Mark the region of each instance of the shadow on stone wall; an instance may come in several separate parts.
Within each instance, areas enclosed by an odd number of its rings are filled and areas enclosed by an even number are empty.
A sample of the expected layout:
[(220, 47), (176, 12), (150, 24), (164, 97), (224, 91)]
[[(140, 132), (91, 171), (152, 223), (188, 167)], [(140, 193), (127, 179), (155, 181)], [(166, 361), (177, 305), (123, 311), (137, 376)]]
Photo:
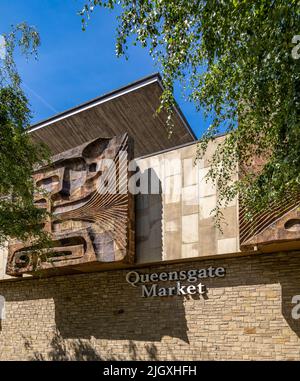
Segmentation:
[[(138, 341), (148, 341), (152, 342), (159, 341), (165, 336), (177, 338), (188, 343), (187, 329), (183, 297), (165, 299), (163, 304), (159, 297), (150, 299), (141, 298), (141, 288), (129, 285), (125, 280), (126, 271), (121, 275), (111, 270), (104, 279), (95, 275), (90, 277), (88, 283), (84, 277), (80, 277), (62, 292), (53, 293), (55, 305), (55, 321), (61, 336), (68, 339), (89, 339), (93, 336), (97, 339)], [(157, 192), (153, 194), (136, 194), (136, 231), (137, 241), (136, 250), (137, 262), (156, 261), (162, 261), (162, 189), (161, 182), (155, 171), (150, 168), (142, 172), (138, 185), (147, 184), (148, 191)], [(154, 351), (153, 346), (148, 351)], [(146, 269), (140, 272), (150, 271)]]
[[(165, 336), (175, 337), (188, 343), (187, 328), (183, 297), (166, 298), (163, 304), (160, 298), (142, 298), (140, 288), (135, 288), (128, 284), (121, 286), (119, 292), (113, 291), (114, 296), (109, 299), (109, 289), (105, 289), (105, 294), (101, 293), (101, 287), (99, 287), (99, 294), (94, 292), (97, 282), (93, 281), (90, 286), (86, 285), (78, 286), (69, 291), (69, 295), (60, 296), (54, 295), (55, 309), (55, 319), (57, 327), (64, 338), (76, 338), (89, 339), (94, 336), (97, 339), (120, 340), (147, 341), (159, 341)], [(80, 301), (75, 295), (81, 293)], [(120, 286), (114, 286), (112, 280), (112, 287), (116, 288)]]
[(90, 342), (78, 339), (67, 343), (57, 330), (50, 343), (50, 350), (46, 355), (35, 350), (31, 340), (23, 336), (24, 344), (26, 351), (32, 353), (28, 359), (31, 361), (103, 361), (118, 361), (131, 360), (136, 361), (141, 360), (145, 360), (153, 361), (158, 360), (158, 351), (156, 345), (152, 343), (144, 346), (144, 351), (142, 354), (141, 352), (133, 341), (129, 341), (129, 343), (124, 346), (124, 351), (127, 355), (123, 357), (110, 354), (100, 354), (95, 346), (93, 346)]
[[(184, 305), (185, 300), (203, 298), (196, 295), (183, 297), (149, 298), (140, 298), (139, 289), (126, 285), (120, 288), (117, 299), (110, 299), (106, 294), (104, 298), (110, 302), (99, 305), (93, 295), (89, 294), (89, 290), (85, 290), (84, 321), (81, 325), (73, 321), (71, 316), (76, 314), (77, 309), (74, 296), (70, 295), (69, 299), (55, 298), (56, 324), (64, 338), (88, 338), (93, 337), (117, 340), (150, 341), (160, 341), (163, 336), (177, 337), (189, 344), (187, 322)], [(291, 329), (300, 337), (300, 320), (292, 319), (292, 310), (294, 306), (292, 299), (294, 295), (300, 295), (300, 255), (296, 253), (287, 253), (285, 254), (271, 254), (228, 259), (204, 263), (180, 265), (182, 269), (206, 267), (210, 265), (226, 267), (227, 272), (226, 277), (217, 279), (213, 278), (203, 281), (209, 290), (221, 288), (225, 289), (246, 286), (256, 286), (272, 284), (281, 284), (281, 310), (284, 318)], [(263, 296), (263, 301), (259, 303), (259, 296), (256, 302), (261, 315), (264, 308), (276, 308), (267, 300), (278, 300), (275, 292), (274, 296)], [(203, 315), (199, 309), (199, 319), (210, 319), (208, 315)], [(215, 298), (208, 293), (203, 299)], [(177, 267), (175, 266), (170, 266), (169, 271)], [(166, 271), (165, 267), (156, 271)], [(245, 302), (237, 300), (237, 305)], [(274, 256), (276, 256), (276, 264), (274, 267)], [(265, 292), (273, 294), (271, 290)], [(216, 300), (216, 308), (219, 300)]]
[(155, 171), (151, 168), (150, 168), (141, 173), (137, 186), (145, 185), (147, 189), (141, 189), (141, 191), (146, 193), (140, 193), (135, 196), (136, 224), (136, 263), (142, 263), (153, 262), (162, 260), (162, 253), (163, 249), (162, 244), (162, 212), (163, 208), (162, 201), (162, 187), (161, 182)]
[[(272, 326), (272, 309), (279, 329), (285, 327), (277, 313), (278, 303), (278, 287), (258, 288), (264, 285), (281, 284), (281, 305), (282, 315), (295, 334), (300, 338), (300, 320), (292, 319), (292, 299), (294, 295), (300, 295), (300, 253), (258, 255), (238, 258), (224, 259), (165, 266), (154, 268), (157, 272), (218, 266), (225, 266), (227, 275), (223, 278), (204, 279), (209, 291), (207, 301), (194, 300), (193, 314), (186, 317), (185, 304), (190, 302), (182, 297), (148, 298), (141, 298), (139, 287), (133, 287), (125, 282), (125, 271), (114, 271), (103, 273), (70, 276), (20, 282), (0, 284), (0, 293), (5, 296), (7, 302), (46, 299), (53, 299), (55, 304), (55, 321), (58, 334), (52, 339), (50, 355), (51, 359), (62, 358), (68, 354), (67, 341), (71, 343), (73, 356), (79, 359), (102, 359), (91, 343), (96, 339), (114, 340), (130, 344), (126, 352), (124, 348), (124, 357), (128, 358), (127, 351), (133, 359), (139, 356), (138, 346), (140, 341), (146, 342), (148, 355), (156, 359), (157, 353), (156, 342), (160, 342), (164, 336), (181, 339), (189, 344), (187, 319), (195, 325), (198, 320), (207, 321), (221, 319), (216, 314), (225, 314), (220, 307), (220, 302), (226, 308), (228, 303), (226, 314), (230, 314), (232, 321), (240, 321), (239, 316), (254, 316), (250, 325), (245, 322), (244, 327), (260, 327), (260, 321), (270, 324), (270, 331), (278, 329)], [(195, 348), (193, 341), (197, 342), (194, 329), (191, 335), (191, 348)], [(224, 289), (218, 297), (214, 296), (216, 289)], [(254, 299), (251, 294), (252, 290), (258, 294)], [(31, 320), (29, 311), (27, 316), (21, 318)], [(253, 307), (253, 311), (248, 312), (249, 305)], [(266, 337), (271, 333), (266, 328)], [(143, 272), (150, 272), (150, 269), (143, 269)], [(271, 309), (267, 314), (263, 313), (267, 309)], [(42, 355), (34, 354), (37, 359)], [(115, 357), (107, 355), (107, 359)], [(265, 315), (267, 320), (261, 320)], [(226, 299), (222, 296), (226, 292)], [(38, 312), (34, 311), (38, 319)], [(5, 324), (10, 324), (6, 319)], [(144, 360), (144, 354), (140, 354)]]
[(282, 292), (282, 313), (285, 319), (290, 327), (297, 335), (300, 339), (300, 320), (298, 319), (293, 319), (292, 316), (292, 310), (295, 305), (291, 303), (293, 296), (298, 295), (300, 295), (300, 280), (298, 275), (299, 282), (296, 285), (295, 282), (292, 286), (288, 279), (284, 280), (286, 281), (281, 282)]

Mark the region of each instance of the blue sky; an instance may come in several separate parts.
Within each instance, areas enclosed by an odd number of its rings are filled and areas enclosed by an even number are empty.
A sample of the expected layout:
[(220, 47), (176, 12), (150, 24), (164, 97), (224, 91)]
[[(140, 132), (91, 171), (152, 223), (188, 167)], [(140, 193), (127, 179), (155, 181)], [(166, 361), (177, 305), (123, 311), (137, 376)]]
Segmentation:
[[(99, 8), (95, 11), (86, 31), (82, 33), (81, 26), (81, 20), (77, 13), (81, 8), (83, 0), (1, 0), (0, 34), (9, 31), (10, 25), (25, 21), (38, 29), (41, 37), (41, 43), (38, 60), (31, 59), (27, 61), (22, 57), (17, 57), (17, 65), (23, 81), (25, 91), (30, 101), (33, 117), (33, 123), (49, 117), (88, 100), (157, 71), (158, 69), (146, 50), (139, 47), (131, 47), (129, 51), (129, 60), (115, 57), (115, 45), (116, 13)], [(175, 95), (182, 110), (196, 134), (199, 137), (208, 124), (199, 113), (195, 111), (194, 107), (183, 99), (180, 89), (177, 85)]]

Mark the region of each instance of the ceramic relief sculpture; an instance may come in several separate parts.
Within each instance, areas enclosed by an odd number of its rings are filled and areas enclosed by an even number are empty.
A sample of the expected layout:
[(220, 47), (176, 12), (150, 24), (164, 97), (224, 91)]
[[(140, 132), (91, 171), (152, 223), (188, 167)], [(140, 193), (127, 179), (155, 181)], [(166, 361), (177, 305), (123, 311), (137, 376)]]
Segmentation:
[[(35, 202), (39, 207), (46, 208), (50, 213), (50, 217), (45, 221), (44, 228), (51, 236), (53, 243), (50, 249), (45, 249), (45, 253), (39, 261), (38, 269), (40, 273), (62, 272), (60, 273), (93, 271), (109, 264), (133, 263), (134, 259), (134, 199), (127, 189), (129, 175), (127, 162), (133, 158), (133, 144), (128, 134), (109, 139), (99, 138), (52, 157), (49, 165), (36, 169), (33, 175), (34, 180), (39, 190), (35, 196)], [(36, 271), (33, 261), (34, 247), (28, 243), (11, 241), (9, 245), (9, 251), (6, 274), (16, 276), (26, 273), (30, 274)]]
[[(300, 249), (300, 194), (291, 193), (286, 195), (285, 199), (279, 203), (275, 202), (263, 211), (255, 214), (249, 219), (246, 218), (245, 209), (240, 201), (239, 206), (239, 227), (240, 247), (242, 251), (247, 251), (258, 250), (264, 252), (273, 252), (279, 250)], [(263, 158), (253, 158), (252, 163), (244, 172), (249, 171), (256, 173), (260, 172), (265, 162)]]

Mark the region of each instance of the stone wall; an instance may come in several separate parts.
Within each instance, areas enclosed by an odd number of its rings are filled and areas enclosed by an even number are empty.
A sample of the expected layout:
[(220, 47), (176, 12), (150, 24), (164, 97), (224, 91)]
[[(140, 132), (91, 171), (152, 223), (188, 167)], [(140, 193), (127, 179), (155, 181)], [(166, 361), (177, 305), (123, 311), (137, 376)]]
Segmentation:
[(153, 178), (159, 193), (148, 195), (137, 195), (136, 200), (136, 257), (137, 263), (146, 263), (159, 261), (220, 255), (239, 252), (238, 211), (237, 199), (232, 201), (222, 208), (223, 217), (221, 231), (216, 227), (214, 219), (214, 211), (217, 201), (217, 189), (211, 182), (206, 180), (206, 175), (209, 171), (211, 158), (218, 144), (222, 144), (223, 136), (209, 143), (205, 156), (195, 164), (195, 160), (197, 149), (197, 144), (193, 144), (137, 160), (137, 164), (143, 177)]
[(300, 321), (291, 318), (292, 297), (300, 293), (300, 253), (280, 253), (248, 256), (244, 257), (238, 256), (229, 259), (199, 260), (177, 264), (167, 264), (137, 269), (141, 273), (196, 269), (223, 266), (226, 270), (226, 277), (203, 279), (209, 291), (205, 298), (198, 296), (182, 296), (142, 298), (140, 287), (133, 287), (125, 281), (126, 270), (121, 270), (97, 273), (63, 276), (44, 279), (25, 279), (17, 281), (1, 281), (0, 292), (6, 299), (6, 319), (1, 321), (0, 342), (0, 358), (4, 360), (34, 359), (38, 360), (49, 359), (55, 360), (130, 359), (188, 360), (197, 359), (257, 359), (300, 360)]

